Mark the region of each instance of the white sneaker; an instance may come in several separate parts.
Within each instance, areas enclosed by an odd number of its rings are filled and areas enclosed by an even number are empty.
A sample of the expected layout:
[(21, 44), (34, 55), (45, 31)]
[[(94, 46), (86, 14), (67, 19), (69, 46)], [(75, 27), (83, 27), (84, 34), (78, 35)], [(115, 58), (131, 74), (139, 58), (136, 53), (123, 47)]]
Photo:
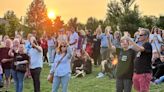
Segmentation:
[(104, 77), (104, 74), (100, 72), (96, 78), (100, 78)]

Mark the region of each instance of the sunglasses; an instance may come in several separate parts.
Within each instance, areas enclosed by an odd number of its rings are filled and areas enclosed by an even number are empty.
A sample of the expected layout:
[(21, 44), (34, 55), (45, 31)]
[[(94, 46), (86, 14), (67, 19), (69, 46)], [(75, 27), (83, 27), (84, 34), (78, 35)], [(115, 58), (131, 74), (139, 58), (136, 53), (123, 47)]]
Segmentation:
[(146, 34), (141, 34), (138, 36), (146, 36)]
[(63, 47), (68, 47), (66, 46), (60, 46)]

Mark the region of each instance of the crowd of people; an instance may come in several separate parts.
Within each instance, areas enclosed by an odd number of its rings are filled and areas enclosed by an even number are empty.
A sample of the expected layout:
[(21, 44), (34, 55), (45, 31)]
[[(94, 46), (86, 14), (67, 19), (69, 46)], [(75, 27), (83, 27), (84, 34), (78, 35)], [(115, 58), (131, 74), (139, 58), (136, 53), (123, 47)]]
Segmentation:
[(96, 30), (77, 30), (71, 26), (68, 30), (63, 28), (57, 32), (53, 34), (47, 34), (45, 33), (39, 38), (34, 30), (33, 33), (29, 33), (25, 39), (22, 34), (15, 34), (15, 37), (12, 39), (6, 35), (2, 37), (0, 44), (0, 86), (1, 88), (1, 83), (5, 82), (4, 84), (5, 92), (9, 92), (10, 83), (12, 78), (14, 80), (15, 92), (23, 92), (24, 77), (31, 77), (33, 81), (34, 92), (41, 92), (40, 87), (40, 76), (43, 66), (43, 62), (47, 63), (51, 68), (48, 77), (53, 76), (52, 87), (52, 92), (57, 92), (61, 83), (62, 87), (62, 92), (67, 92), (69, 81), (72, 75), (74, 78), (87, 76), (87, 74), (91, 74), (93, 70), (93, 66), (98, 67), (102, 67), (96, 78), (103, 78), (106, 74), (110, 78), (116, 78), (116, 92), (131, 92), (132, 84), (137, 92), (149, 92), (150, 83), (159, 84), (164, 81), (164, 71), (163, 73), (164, 65), (164, 30), (154, 27), (150, 30), (145, 28), (140, 28), (135, 32), (133, 37), (126, 30), (123, 34), (119, 31), (112, 31), (110, 26), (107, 26), (104, 31), (99, 25)]

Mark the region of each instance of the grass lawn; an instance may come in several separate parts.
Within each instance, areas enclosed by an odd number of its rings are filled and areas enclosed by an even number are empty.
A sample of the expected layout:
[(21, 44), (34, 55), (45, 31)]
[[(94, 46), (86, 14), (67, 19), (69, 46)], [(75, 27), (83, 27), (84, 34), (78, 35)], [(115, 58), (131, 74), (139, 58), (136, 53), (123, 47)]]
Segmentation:
[[(93, 73), (89, 75), (86, 75), (86, 77), (82, 78), (71, 79), (69, 85), (69, 91), (67, 92), (115, 92), (115, 81), (114, 79), (110, 79), (107, 77), (105, 77), (101, 79), (97, 79), (96, 76), (99, 71), (99, 68), (94, 68), (93, 71)], [(42, 69), (41, 78), (41, 92), (51, 92), (51, 84), (47, 82), (47, 76), (49, 72), (49, 68), (47, 64), (44, 64), (44, 68)], [(32, 79), (25, 79), (24, 84), (24, 91), (22, 92), (33, 92), (33, 88)], [(151, 85), (150, 92), (164, 92), (164, 84), (160, 84), (162, 85)], [(15, 92), (14, 89), (13, 83), (12, 82), (10, 92)], [(62, 90), (58, 91), (61, 92), (61, 91)], [(133, 92), (135, 92), (134, 89)]]

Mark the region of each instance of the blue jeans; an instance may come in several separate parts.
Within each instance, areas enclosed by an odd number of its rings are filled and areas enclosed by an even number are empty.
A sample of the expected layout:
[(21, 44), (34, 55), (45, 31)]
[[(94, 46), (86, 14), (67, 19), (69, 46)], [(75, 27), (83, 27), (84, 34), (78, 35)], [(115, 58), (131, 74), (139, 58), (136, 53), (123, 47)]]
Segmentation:
[(49, 64), (52, 64), (54, 60), (54, 58), (55, 48), (53, 46), (49, 46), (51, 47), (48, 47), (48, 54)]
[(68, 83), (70, 79), (70, 75), (71, 77), (70, 73), (64, 76), (54, 76), (54, 78), (52, 88), (52, 92), (58, 92), (58, 90), (61, 82), (62, 86), (62, 92), (67, 92)]
[(14, 80), (16, 91), (17, 92), (23, 92), (23, 85), (24, 77), (25, 73), (20, 72), (13, 70), (11, 71), (12, 75), (12, 76)]
[(161, 76), (159, 79), (155, 80), (155, 83), (159, 84), (163, 82), (164, 80), (164, 76)]

